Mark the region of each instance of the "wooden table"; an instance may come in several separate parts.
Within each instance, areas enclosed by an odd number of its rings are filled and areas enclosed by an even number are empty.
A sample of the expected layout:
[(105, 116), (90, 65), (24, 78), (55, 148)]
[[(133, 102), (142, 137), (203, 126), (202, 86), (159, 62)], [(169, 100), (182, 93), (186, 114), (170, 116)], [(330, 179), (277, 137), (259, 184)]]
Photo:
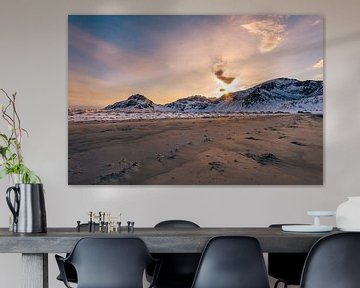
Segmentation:
[(22, 253), (22, 259), (24, 288), (48, 288), (48, 253), (63, 253), (70, 252), (78, 240), (83, 237), (139, 237), (145, 242), (148, 248), (151, 253), (201, 253), (208, 240), (214, 236), (227, 235), (244, 235), (254, 237), (258, 239), (262, 248), (263, 252), (292, 252), (297, 253), (304, 252), (308, 252), (314, 243), (321, 237), (338, 232), (324, 233), (294, 233), (282, 232), (280, 228), (205, 228), (195, 229), (189, 228), (185, 229), (143, 228), (135, 228), (135, 231), (130, 233), (125, 229), (120, 233), (116, 232), (108, 233), (83, 231), (79, 232), (74, 228), (49, 228), (48, 233), (38, 234), (23, 234), (13, 233), (4, 228), (0, 228), (0, 253)]

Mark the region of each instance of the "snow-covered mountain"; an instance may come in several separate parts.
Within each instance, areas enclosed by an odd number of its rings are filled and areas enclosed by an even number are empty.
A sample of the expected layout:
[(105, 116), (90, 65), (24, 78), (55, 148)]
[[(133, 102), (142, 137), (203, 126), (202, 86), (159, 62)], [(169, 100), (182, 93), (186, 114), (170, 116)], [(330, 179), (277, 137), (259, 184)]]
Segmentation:
[(213, 100), (210, 99), (204, 96), (198, 95), (194, 95), (196, 96), (192, 96), (185, 98), (179, 99), (174, 102), (165, 105), (165, 107), (178, 112), (199, 112), (212, 110), (216, 110), (216, 105)]
[(217, 111), (222, 112), (265, 112), (269, 111), (274, 112), (295, 112), (299, 111), (308, 112), (321, 112), (323, 104), (323, 81), (317, 81), (311, 80), (301, 81), (294, 79), (282, 78), (278, 78), (260, 84), (246, 90), (235, 92), (230, 95), (225, 95), (220, 98), (217, 107)]
[(220, 113), (235, 112), (288, 112), (295, 113), (300, 111), (305, 112), (322, 113), (323, 107), (323, 81), (308, 80), (304, 81), (300, 81), (295, 79), (281, 78), (277, 78), (257, 85), (248, 89), (227, 94), (217, 99), (196, 95), (180, 99), (165, 105), (156, 104), (144, 96), (138, 94), (130, 96), (127, 100), (121, 101), (105, 107), (108, 110), (114, 110), (140, 112), (164, 112), (185, 113), (189, 112), (193, 113), (216, 112)]
[(156, 104), (147, 98), (143, 95), (139, 94), (136, 94), (131, 96), (126, 100), (117, 102), (113, 104), (109, 105), (104, 108), (107, 110), (112, 110), (116, 109), (123, 110), (138, 112), (140, 110), (147, 110), (154, 111), (157, 106)]

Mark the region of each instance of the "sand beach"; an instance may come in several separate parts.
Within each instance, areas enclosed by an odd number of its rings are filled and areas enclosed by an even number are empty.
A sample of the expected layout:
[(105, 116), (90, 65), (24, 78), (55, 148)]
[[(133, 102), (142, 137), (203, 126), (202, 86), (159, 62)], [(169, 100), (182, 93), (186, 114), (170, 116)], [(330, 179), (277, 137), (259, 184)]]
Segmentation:
[(300, 114), (290, 115), (275, 115), (236, 116), (213, 118), (115, 121), (78, 123), (69, 122), (69, 170), (68, 177), (70, 185), (88, 185), (92, 184), (105, 185), (141, 185), (145, 184), (156, 185), (321, 185), (323, 181), (323, 119), (321, 115)]

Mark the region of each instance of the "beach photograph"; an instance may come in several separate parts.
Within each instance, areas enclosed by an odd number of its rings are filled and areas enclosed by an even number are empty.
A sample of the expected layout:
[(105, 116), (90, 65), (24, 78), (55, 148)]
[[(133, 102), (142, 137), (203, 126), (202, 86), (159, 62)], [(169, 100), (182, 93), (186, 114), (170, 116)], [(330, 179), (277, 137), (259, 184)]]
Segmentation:
[(69, 15), (68, 20), (68, 185), (323, 185), (323, 69), (324, 65), (323, 38), (323, 17), (315, 15), (109, 15)]

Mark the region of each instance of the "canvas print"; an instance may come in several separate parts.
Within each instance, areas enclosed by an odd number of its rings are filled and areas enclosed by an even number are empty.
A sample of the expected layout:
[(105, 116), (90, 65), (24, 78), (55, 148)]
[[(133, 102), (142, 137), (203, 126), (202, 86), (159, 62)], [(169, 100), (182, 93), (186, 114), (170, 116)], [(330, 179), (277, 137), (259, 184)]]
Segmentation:
[(73, 185), (323, 185), (323, 68), (324, 64), (323, 17), (315, 15), (95, 15), (70, 15), (68, 19), (68, 184)]

